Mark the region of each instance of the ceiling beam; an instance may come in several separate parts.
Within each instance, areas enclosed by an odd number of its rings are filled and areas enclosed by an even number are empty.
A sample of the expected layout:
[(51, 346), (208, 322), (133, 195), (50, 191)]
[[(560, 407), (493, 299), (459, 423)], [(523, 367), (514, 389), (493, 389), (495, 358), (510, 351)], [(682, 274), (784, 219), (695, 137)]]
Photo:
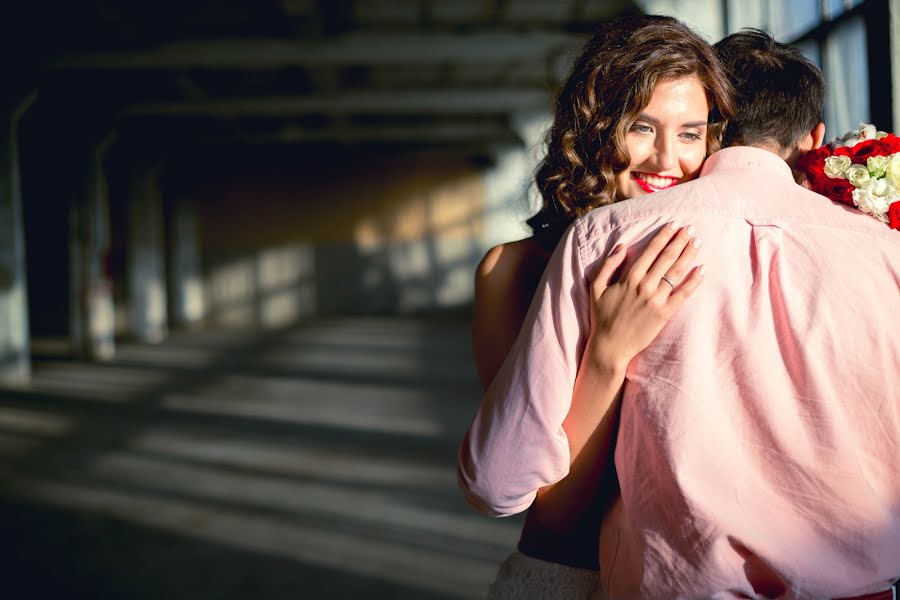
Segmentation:
[(544, 90), (523, 88), (517, 89), (442, 90), (397, 92), (361, 92), (320, 95), (215, 99), (198, 101), (151, 103), (135, 105), (122, 111), (122, 116), (209, 116), (226, 117), (257, 116), (290, 116), (317, 114), (340, 116), (357, 114), (372, 115), (434, 115), (505, 114), (534, 111), (551, 110), (551, 94)]
[(429, 64), (447, 62), (469, 62), (550, 61), (561, 54), (575, 51), (585, 40), (581, 35), (549, 31), (527, 33), (509, 32), (458, 34), (453, 33), (363, 34), (346, 35), (316, 42), (310, 42), (263, 38), (258, 39), (192, 40), (167, 43), (148, 50), (87, 53), (62, 56), (48, 65), (54, 69), (96, 70), (205, 68), (210, 69), (240, 69), (331, 66), (377, 64)]
[(377, 126), (336, 128), (321, 130), (314, 130), (289, 126), (273, 132), (259, 133), (246, 133), (240, 137), (244, 141), (259, 143), (267, 142), (280, 143), (314, 143), (327, 142), (350, 143), (458, 143), (462, 142), (477, 143), (521, 142), (518, 136), (507, 127), (491, 124), (477, 123), (479, 124), (436, 124), (424, 126)]

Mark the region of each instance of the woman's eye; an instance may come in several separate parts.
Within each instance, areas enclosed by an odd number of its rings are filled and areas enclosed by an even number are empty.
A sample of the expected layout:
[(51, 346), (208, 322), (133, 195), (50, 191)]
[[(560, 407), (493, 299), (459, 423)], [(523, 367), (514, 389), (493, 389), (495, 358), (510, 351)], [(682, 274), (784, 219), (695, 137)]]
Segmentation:
[(694, 142), (695, 141), (699, 141), (703, 139), (701, 134), (697, 132), (683, 132), (682, 137), (688, 141)]
[(642, 133), (652, 133), (652, 127), (648, 125), (640, 123), (636, 123), (631, 126), (631, 131)]

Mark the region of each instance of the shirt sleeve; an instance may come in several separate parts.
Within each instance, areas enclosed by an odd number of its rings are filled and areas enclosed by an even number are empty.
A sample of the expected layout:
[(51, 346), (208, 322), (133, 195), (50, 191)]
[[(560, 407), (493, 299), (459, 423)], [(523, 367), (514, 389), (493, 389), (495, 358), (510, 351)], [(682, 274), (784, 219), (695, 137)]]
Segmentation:
[(590, 330), (589, 291), (581, 252), (582, 226), (577, 220), (566, 232), (549, 261), (518, 336), (504, 363), (488, 389), (473, 422), (463, 439), (458, 456), (458, 480), (470, 505), (480, 512), (494, 516), (507, 516), (521, 512), (531, 505), (539, 488), (557, 482), (568, 474), (570, 461), (568, 442), (562, 425), (570, 407), (579, 362)]

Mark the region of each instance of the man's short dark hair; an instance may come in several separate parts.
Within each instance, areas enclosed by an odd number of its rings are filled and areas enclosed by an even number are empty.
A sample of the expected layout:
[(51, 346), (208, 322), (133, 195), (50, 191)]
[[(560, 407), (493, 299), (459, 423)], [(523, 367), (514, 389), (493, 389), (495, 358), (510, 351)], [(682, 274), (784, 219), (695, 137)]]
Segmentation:
[(823, 118), (825, 83), (820, 70), (798, 48), (775, 41), (768, 33), (755, 29), (744, 29), (723, 39), (715, 45), (719, 58), (730, 75), (735, 89), (736, 116), (727, 124), (725, 135), (725, 146), (754, 145), (775, 142), (784, 150), (793, 149)]

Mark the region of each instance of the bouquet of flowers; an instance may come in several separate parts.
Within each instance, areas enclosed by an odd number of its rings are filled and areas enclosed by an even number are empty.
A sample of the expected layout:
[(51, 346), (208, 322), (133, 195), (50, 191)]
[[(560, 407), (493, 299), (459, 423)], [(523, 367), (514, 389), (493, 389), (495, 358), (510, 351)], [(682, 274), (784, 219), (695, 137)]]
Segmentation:
[(900, 139), (892, 134), (879, 131), (872, 124), (860, 124), (860, 129), (852, 131), (802, 156), (797, 166), (806, 174), (808, 184), (811, 189), (836, 201), (850, 205), (900, 231)]

